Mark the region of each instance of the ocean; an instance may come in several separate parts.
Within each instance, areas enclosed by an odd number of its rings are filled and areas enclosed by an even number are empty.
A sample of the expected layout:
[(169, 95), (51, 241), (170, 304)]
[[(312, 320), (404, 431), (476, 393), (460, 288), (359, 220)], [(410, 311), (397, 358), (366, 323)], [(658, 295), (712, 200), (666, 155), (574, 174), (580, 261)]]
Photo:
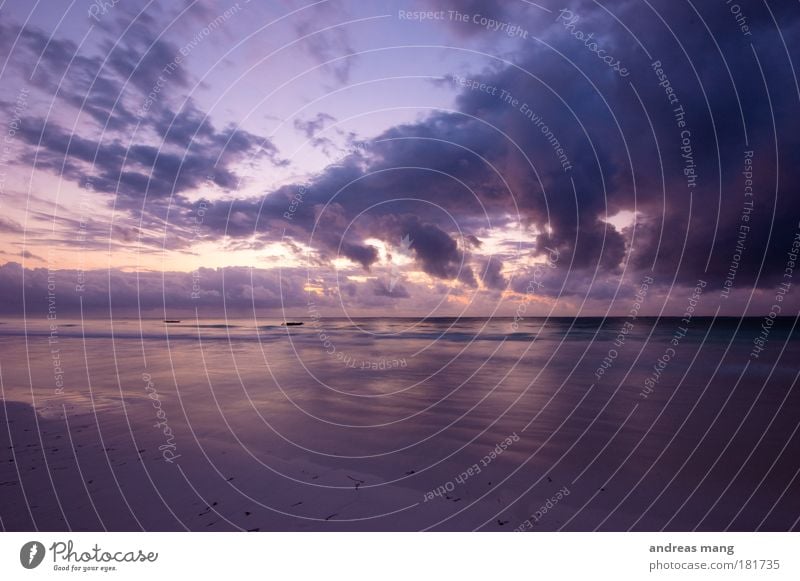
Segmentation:
[(182, 320), (178, 323), (139, 319), (96, 320), (7, 319), (0, 322), (0, 414), (0, 524), (3, 530), (65, 530), (458, 531), (797, 530), (800, 526), (800, 397), (797, 386), (800, 351), (795, 319), (778, 319), (766, 328), (761, 318), (620, 318), (305, 319), (302, 326), (282, 326), (278, 319)]

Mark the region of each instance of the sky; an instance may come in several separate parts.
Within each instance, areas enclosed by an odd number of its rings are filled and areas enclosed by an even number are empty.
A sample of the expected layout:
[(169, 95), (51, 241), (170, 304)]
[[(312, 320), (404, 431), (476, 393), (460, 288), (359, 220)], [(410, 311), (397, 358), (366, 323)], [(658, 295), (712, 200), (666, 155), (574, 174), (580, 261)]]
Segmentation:
[(310, 307), (327, 316), (517, 316), (683, 315), (689, 307), (707, 315), (796, 315), (800, 301), (792, 288), (800, 233), (798, 183), (800, 88), (796, 75), (800, 11), (796, 3), (761, 2), (460, 0), (272, 2), (19, 1), (0, 4), (0, 289), (2, 315), (42, 317), (57, 304), (60, 314), (114, 315), (196, 313), (200, 316), (309, 316)]

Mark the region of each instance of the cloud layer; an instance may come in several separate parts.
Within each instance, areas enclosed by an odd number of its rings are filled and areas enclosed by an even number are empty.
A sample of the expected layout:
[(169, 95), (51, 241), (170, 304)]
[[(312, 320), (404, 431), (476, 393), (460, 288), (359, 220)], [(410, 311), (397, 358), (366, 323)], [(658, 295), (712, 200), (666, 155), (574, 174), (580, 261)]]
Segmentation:
[[(201, 225), (203, 242), (247, 244), (256, 250), (277, 243), (307, 248), (321, 273), (333, 274), (336, 258), (350, 261), (335, 267), (366, 278), (363, 297), (392, 294), (373, 276), (406, 237), (413, 241), (407, 252), (417, 272), (467, 293), (477, 288), (492, 294), (525, 287), (536, 265), (554, 251), (559, 255), (550, 294), (584, 295), (593, 300), (609, 298), (607, 280), (633, 281), (652, 271), (661, 285), (689, 287), (701, 277), (717, 288), (770, 289), (783, 280), (800, 216), (794, 193), (800, 144), (789, 119), (797, 114), (800, 96), (790, 57), (796, 53), (800, 13), (788, 7), (748, 7), (747, 35), (725, 7), (669, 3), (654, 6), (618, 2), (605, 9), (589, 1), (547, 11), (511, 2), (428, 2), (432, 10), (458, 10), (478, 18), (440, 23), (437, 35), (476, 48), (469, 71), (455, 71), (433, 83), (455, 94), (453, 110), (434, 111), (383, 130), (324, 170), (244, 198), (236, 193), (246, 163), (263, 159), (277, 168), (288, 165), (271, 139), (213, 119), (181, 91), (196, 83), (191, 67), (180, 65), (164, 73), (183, 48), (170, 34), (161, 35), (155, 17), (122, 11), (109, 20), (121, 37), (100, 42), (94, 55), (82, 50), (74, 40), (51, 38), (34, 27), (3, 23), (0, 37), (17, 75), (28, 74), (40, 93), (75, 116), (45, 116), (35, 107), (17, 134), (24, 149), (15, 161), (107, 195), (108, 203), (144, 225), (163, 225), (171, 234), (170, 249), (192, 246), (197, 191), (214, 191)], [(313, 34), (305, 49), (322, 61), (354, 51), (341, 30), (314, 37), (329, 11), (317, 11), (294, 20), (296, 34)], [(315, 148), (333, 147), (327, 127), (338, 122), (334, 115), (321, 111), (292, 121), (291, 126)], [(276, 289), (265, 280), (226, 297), (258, 296), (265, 306), (276, 306)], [(481, 24), (483, 17), (528, 31), (524, 38), (507, 38)], [(354, 61), (344, 60), (331, 70), (340, 85), (351, 81)], [(22, 226), (6, 217), (0, 227), (11, 234)], [(407, 285), (398, 288), (394, 298), (415, 294)], [(162, 80), (172, 89), (152, 96)], [(632, 223), (618, 222), (619, 215), (636, 216)], [(136, 113), (148, 101), (147, 115)]]

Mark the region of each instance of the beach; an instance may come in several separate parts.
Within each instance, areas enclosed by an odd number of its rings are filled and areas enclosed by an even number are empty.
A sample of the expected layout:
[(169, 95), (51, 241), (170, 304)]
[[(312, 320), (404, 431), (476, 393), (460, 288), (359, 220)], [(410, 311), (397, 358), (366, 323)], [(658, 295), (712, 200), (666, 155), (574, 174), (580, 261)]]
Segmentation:
[(154, 319), (59, 321), (55, 337), (46, 320), (6, 319), (0, 327), (3, 429), (0, 433), (0, 517), (3, 530), (91, 531), (182, 530), (337, 531), (580, 531), (797, 530), (800, 513), (800, 436), (796, 362), (800, 352), (793, 320), (778, 320), (760, 357), (750, 357), (761, 319), (694, 319), (684, 333), (680, 318), (639, 319), (628, 329), (625, 318), (535, 319), (324, 319), (289, 328), (269, 320), (183, 320), (170, 324)]

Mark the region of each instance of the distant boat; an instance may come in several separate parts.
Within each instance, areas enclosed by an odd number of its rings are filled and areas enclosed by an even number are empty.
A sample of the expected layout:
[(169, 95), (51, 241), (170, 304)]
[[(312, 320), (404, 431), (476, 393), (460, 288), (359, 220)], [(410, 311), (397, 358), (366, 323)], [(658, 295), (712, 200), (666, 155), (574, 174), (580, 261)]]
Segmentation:
[(282, 323), (282, 326), (299, 326), (303, 325), (303, 322), (287, 322), (289, 321)]
[(182, 321), (180, 320), (171, 319), (167, 319), (162, 322), (167, 323), (179, 323)]

